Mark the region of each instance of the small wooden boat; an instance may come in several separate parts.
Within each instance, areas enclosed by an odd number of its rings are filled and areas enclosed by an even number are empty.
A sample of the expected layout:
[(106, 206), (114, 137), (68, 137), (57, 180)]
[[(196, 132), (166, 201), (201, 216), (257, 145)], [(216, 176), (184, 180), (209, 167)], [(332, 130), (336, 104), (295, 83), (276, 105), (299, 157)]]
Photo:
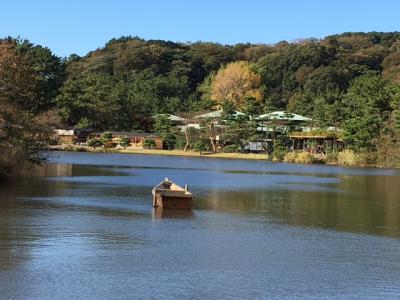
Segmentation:
[(193, 195), (188, 191), (188, 187), (186, 184), (184, 189), (167, 178), (165, 180), (153, 188), (152, 192), (153, 198), (153, 207), (159, 208), (172, 209), (184, 209), (191, 210)]

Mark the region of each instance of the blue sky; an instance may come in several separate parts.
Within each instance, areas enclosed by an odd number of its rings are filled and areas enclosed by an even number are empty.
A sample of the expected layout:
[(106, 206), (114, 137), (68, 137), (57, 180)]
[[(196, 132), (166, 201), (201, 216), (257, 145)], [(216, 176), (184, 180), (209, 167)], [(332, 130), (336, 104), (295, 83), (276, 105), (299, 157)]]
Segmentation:
[(349, 31), (400, 31), (400, 1), (392, 0), (320, 0), (282, 0), (278, 1), (266, 0), (249, 0), (243, 1), (229, 0), (146, 0), (140, 1), (130, 0), (79, 0), (51, 0), (12, 0), (6, 1), (2, 0), (0, 12), (0, 37), (9, 36), (27, 38), (33, 42), (51, 48), (56, 55), (67, 56), (73, 53), (84, 55), (88, 52), (102, 46), (111, 38), (126, 35), (138, 36), (147, 39), (163, 39), (182, 42), (209, 41), (230, 44), (242, 42), (263, 43), (275, 43), (282, 40), (292, 41), (301, 38), (318, 37)]

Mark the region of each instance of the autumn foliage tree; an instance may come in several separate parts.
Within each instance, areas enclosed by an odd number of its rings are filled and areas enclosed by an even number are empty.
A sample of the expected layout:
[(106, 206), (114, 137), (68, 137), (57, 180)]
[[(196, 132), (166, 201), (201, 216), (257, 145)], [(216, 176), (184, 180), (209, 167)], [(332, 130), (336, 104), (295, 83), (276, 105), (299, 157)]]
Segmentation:
[(2, 73), (0, 76), (0, 83), (1, 93), (7, 96), (10, 102), (31, 113), (38, 114), (55, 109), (55, 105), (54, 100), (63, 82), (64, 76), (64, 62), (58, 57), (53, 54), (50, 49), (40, 46), (31, 44), (30, 41), (10, 38), (0, 40), (0, 61)]
[(6, 99), (8, 103), (22, 107), (25, 103), (30, 101), (35, 98), (38, 92), (35, 84), (36, 78), (34, 73), (22, 55), (18, 55), (15, 42), (7, 39), (5, 40), (0, 40), (0, 97), (4, 100)]
[(235, 108), (240, 109), (244, 107), (247, 98), (253, 98), (260, 102), (262, 95), (260, 88), (261, 78), (259, 75), (252, 71), (249, 63), (244, 61), (240, 61), (236, 62), (233, 62), (222, 68), (217, 73), (211, 86), (211, 98), (217, 101), (221, 104), (228, 100)]
[(17, 53), (14, 42), (7, 40), (0, 40), (0, 178), (4, 177), (17, 170), (29, 163), (36, 163), (40, 161), (40, 153), (46, 146), (48, 139), (48, 133), (47, 128), (34, 120), (34, 116), (23, 108), (22, 100), (27, 101), (34, 98), (39, 88), (35, 84), (35, 79), (34, 70), (32, 70), (21, 55)]

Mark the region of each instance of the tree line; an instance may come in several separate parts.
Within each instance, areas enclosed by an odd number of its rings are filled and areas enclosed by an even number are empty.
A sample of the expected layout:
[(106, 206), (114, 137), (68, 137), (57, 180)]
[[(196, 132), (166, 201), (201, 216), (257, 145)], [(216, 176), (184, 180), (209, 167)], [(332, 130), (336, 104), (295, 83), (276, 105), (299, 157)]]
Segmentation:
[[(57, 57), (46, 47), (33, 44), (26, 40), (7, 38), (0, 41), (2, 50), (0, 59), (7, 61), (7, 55), (15, 55), (15, 68), (28, 79), (22, 81), (20, 86), (13, 86), (8, 70), (11, 66), (0, 65), (1, 98), (3, 102), (37, 119), (61, 126), (78, 127), (90, 127), (97, 130), (133, 130), (152, 131), (154, 124), (152, 116), (159, 113), (188, 114), (227, 105), (242, 111), (257, 114), (278, 110), (287, 110), (313, 118), (316, 127), (334, 126), (343, 128), (347, 144), (357, 151), (375, 152), (398, 147), (400, 120), (399, 107), (400, 99), (400, 32), (335, 34), (322, 39), (305, 39), (290, 43), (283, 41), (274, 45), (258, 44), (224, 45), (204, 42), (180, 43), (158, 40), (147, 40), (129, 36), (111, 40), (102, 47), (82, 56), (73, 54), (66, 58)], [(393, 153), (382, 154), (393, 158)]]

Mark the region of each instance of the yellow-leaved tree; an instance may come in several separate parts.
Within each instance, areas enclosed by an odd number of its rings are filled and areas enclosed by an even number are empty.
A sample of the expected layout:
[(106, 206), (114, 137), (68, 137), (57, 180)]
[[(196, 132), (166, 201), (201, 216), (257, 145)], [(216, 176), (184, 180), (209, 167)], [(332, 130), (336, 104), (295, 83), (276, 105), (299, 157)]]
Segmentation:
[(260, 102), (262, 95), (260, 88), (261, 79), (259, 75), (252, 71), (248, 62), (242, 61), (237, 62), (233, 62), (222, 68), (217, 72), (211, 85), (211, 98), (221, 104), (225, 101), (230, 102), (236, 109), (240, 109), (244, 107), (247, 98), (253, 98)]

